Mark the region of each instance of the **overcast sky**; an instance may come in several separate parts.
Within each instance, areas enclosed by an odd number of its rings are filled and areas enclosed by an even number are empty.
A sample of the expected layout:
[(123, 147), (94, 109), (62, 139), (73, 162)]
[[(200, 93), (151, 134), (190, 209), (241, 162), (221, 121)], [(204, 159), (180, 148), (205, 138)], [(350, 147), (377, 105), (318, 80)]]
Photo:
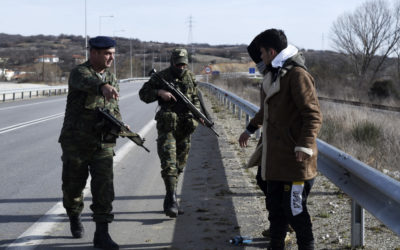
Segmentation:
[[(346, 12), (352, 12), (366, 0), (288, 0), (284, 1), (262, 0), (110, 0), (86, 0), (87, 35), (91, 37), (99, 35), (105, 35), (139, 39), (143, 41), (169, 42), (187, 44), (191, 41), (195, 43), (207, 43), (212, 45), (225, 44), (248, 44), (258, 34), (262, 31), (269, 28), (278, 28), (284, 30), (290, 43), (301, 48), (318, 50), (323, 49), (331, 49), (331, 27), (334, 21), (342, 14)], [(28, 35), (57, 35), (62, 34), (85, 35), (85, 0), (0, 0), (0, 33)], [(192, 31), (190, 37), (190, 16), (192, 16)]]

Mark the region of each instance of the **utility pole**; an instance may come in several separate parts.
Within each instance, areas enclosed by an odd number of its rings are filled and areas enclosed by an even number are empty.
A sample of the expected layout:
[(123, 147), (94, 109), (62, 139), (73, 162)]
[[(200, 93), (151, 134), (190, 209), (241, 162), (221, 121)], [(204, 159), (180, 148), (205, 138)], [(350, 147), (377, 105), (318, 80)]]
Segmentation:
[(154, 67), (154, 49), (152, 46), (152, 70)]
[(192, 46), (191, 47), (191, 70), (193, 73), (193, 59), (194, 55), (193, 38), (192, 32), (193, 24), (193, 19), (191, 14), (189, 17), (189, 22), (188, 20), (189, 26), (188, 42), (188, 45)]
[(161, 44), (159, 44), (159, 58), (160, 56), (159, 61), (159, 71), (161, 71), (161, 55), (162, 57), (161, 50)]
[[(145, 52), (145, 47), (143, 49), (143, 62), (144, 60), (143, 65), (143, 77), (146, 77), (145, 68), (146, 61)], [(143, 45), (145, 46), (145, 44)]]
[(44, 61), (45, 57), (44, 52), (45, 54), (44, 50), (45, 51), (43, 47), (43, 51), (42, 66), (42, 80), (44, 84), (45, 80), (45, 75), (44, 77), (45, 73), (45, 62)]
[(132, 38), (130, 38), (130, 77), (133, 78), (133, 74), (132, 61)]
[(87, 9), (86, 0), (85, 1), (85, 61), (89, 60), (88, 59), (88, 47), (87, 32)]
[[(114, 63), (113, 61), (114, 71), (115, 76), (117, 79), (117, 46), (115, 46)], [(126, 30), (117, 30), (113, 31), (113, 37), (116, 42), (116, 32), (123, 32)]]

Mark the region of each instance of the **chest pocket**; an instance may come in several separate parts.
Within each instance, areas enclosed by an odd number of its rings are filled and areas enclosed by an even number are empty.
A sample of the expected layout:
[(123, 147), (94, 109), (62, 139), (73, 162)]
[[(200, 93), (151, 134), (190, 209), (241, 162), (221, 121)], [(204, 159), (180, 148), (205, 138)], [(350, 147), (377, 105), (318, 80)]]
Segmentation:
[(174, 84), (181, 92), (187, 96), (190, 96), (194, 91), (194, 85), (190, 77), (185, 76), (182, 80), (175, 81)]

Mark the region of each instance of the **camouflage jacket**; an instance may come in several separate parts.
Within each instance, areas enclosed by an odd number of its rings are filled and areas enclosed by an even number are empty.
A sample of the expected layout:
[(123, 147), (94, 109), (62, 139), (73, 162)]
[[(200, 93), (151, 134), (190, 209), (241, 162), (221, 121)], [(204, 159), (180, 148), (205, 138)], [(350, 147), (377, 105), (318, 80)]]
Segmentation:
[[(152, 77), (150, 80), (143, 85), (139, 92), (140, 99), (147, 103), (158, 101), (162, 111), (169, 111), (179, 113), (189, 113), (189, 111), (183, 107), (182, 108), (183, 103), (172, 100), (167, 102), (161, 99), (157, 94), (159, 89), (163, 89), (168, 91), (168, 89), (163, 83), (156, 80)], [(171, 67), (163, 70), (158, 73), (162, 78), (171, 83), (179, 90), (200, 110), (200, 104), (199, 99), (197, 93), (197, 86), (194, 74), (190, 70), (186, 70), (181, 78), (176, 78), (173, 73)]]
[(94, 71), (89, 61), (88, 61), (76, 67), (71, 71), (68, 84), (69, 88), (64, 121), (59, 140), (60, 143), (75, 144), (79, 144), (83, 146), (94, 146), (107, 147), (115, 145), (115, 140), (104, 141), (104, 131), (102, 131), (101, 124), (102, 119), (99, 116), (95, 108), (100, 107), (109, 109), (112, 114), (120, 120), (121, 117), (117, 100), (113, 99), (106, 101), (101, 91), (101, 87), (106, 84), (110, 84), (119, 91), (119, 86), (114, 75), (107, 69), (102, 75)]

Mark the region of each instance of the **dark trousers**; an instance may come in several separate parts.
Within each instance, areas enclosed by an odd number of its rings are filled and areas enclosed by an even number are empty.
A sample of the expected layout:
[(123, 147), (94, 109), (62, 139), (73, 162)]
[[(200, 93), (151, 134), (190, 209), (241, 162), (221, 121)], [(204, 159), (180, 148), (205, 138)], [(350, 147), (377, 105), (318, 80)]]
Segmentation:
[(93, 220), (97, 222), (110, 222), (113, 220), (112, 207), (112, 202), (114, 198), (113, 171), (113, 155), (114, 153), (112, 148), (89, 148), (77, 147), (73, 145), (67, 145), (61, 144), (63, 152), (62, 159), (63, 163), (62, 178), (63, 205), (68, 215), (80, 215), (84, 207), (83, 196), (83, 192), (89, 173), (91, 176), (91, 189), (93, 200), (90, 207), (93, 212)]
[(259, 187), (263, 192), (265, 196), (265, 201), (267, 205), (267, 181), (262, 180), (261, 173), (261, 166), (258, 166), (258, 168), (256, 176), (256, 180), (257, 184)]
[(271, 250), (284, 249), (284, 241), (288, 228), (289, 223), (296, 233), (297, 243), (300, 250), (305, 250), (314, 249), (314, 242), (311, 219), (306, 206), (307, 198), (314, 182), (314, 179), (302, 182), (303, 186), (299, 185), (302, 183), (291, 182), (273, 181), (268, 180), (267, 185), (267, 195), (268, 199), (267, 208), (269, 212), (268, 218), (270, 222)]

